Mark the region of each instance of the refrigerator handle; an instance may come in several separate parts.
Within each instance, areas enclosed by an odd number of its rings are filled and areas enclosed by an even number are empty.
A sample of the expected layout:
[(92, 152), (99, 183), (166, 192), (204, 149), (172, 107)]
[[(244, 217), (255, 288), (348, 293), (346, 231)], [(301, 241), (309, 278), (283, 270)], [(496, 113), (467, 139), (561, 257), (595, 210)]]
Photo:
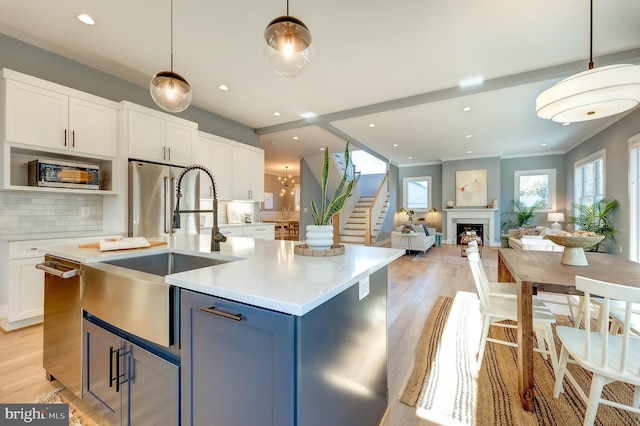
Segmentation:
[(170, 234), (171, 230), (169, 226), (169, 219), (168, 212), (170, 201), (169, 178), (165, 176), (164, 179), (164, 201), (163, 210), (164, 230), (166, 234)]

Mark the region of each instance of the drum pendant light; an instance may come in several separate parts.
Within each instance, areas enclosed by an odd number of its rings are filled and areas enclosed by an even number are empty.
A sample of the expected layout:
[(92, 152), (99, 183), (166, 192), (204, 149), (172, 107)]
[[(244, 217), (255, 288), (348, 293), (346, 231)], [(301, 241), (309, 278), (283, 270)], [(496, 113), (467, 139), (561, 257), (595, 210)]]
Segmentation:
[(312, 55), (311, 42), (312, 37), (310, 32), (306, 25), (300, 20), (289, 15), (289, 1), (287, 0), (286, 11), (286, 16), (281, 16), (271, 21), (265, 29), (264, 36), (266, 44), (265, 49), (265, 58), (270, 65), (273, 71), (280, 75), (290, 77), (295, 77), (302, 73), (311, 60)]
[(536, 112), (539, 117), (557, 122), (578, 122), (597, 119), (620, 113), (637, 106), (640, 102), (640, 65), (620, 64), (594, 68), (593, 61), (593, 0), (591, 0), (590, 21), (590, 61), (588, 70), (564, 79), (542, 93), (536, 99)]
[(159, 107), (168, 112), (175, 113), (183, 111), (189, 107), (192, 99), (192, 91), (190, 86), (186, 79), (173, 71), (173, 0), (171, 0), (171, 21), (170, 25), (171, 39), (171, 58), (170, 56), (171, 67), (171, 71), (161, 71), (154, 75), (150, 83), (150, 93), (153, 100)]

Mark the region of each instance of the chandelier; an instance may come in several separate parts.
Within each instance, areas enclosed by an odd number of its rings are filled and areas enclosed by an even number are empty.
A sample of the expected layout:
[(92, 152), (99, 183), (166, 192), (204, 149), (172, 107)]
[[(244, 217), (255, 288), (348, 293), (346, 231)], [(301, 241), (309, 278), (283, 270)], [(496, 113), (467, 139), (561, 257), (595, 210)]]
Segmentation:
[(283, 196), (288, 192), (290, 192), (290, 195), (294, 195), (294, 180), (293, 180), (291, 175), (288, 174), (288, 166), (285, 166), (285, 172), (283, 176), (278, 178), (282, 185), (281, 194), (279, 195)]

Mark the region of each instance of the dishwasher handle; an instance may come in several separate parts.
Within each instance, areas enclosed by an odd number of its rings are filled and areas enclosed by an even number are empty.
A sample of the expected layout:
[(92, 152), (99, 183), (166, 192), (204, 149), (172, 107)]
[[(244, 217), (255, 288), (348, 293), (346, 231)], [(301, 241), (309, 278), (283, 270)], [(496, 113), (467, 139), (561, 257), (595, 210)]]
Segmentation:
[(46, 261), (36, 265), (35, 268), (42, 270), (47, 273), (51, 274), (57, 277), (63, 278), (65, 279), (74, 277), (78, 275), (78, 269), (73, 269), (66, 266), (58, 262), (52, 261)]

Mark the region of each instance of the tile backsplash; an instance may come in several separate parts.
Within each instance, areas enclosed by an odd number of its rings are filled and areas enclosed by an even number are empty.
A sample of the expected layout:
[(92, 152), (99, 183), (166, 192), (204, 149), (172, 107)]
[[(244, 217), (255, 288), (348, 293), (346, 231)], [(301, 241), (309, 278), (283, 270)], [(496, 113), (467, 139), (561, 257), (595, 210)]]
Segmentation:
[(40, 192), (0, 191), (0, 234), (18, 234), (29, 233), (102, 230), (103, 216), (103, 200), (102, 195), (88, 195)]

